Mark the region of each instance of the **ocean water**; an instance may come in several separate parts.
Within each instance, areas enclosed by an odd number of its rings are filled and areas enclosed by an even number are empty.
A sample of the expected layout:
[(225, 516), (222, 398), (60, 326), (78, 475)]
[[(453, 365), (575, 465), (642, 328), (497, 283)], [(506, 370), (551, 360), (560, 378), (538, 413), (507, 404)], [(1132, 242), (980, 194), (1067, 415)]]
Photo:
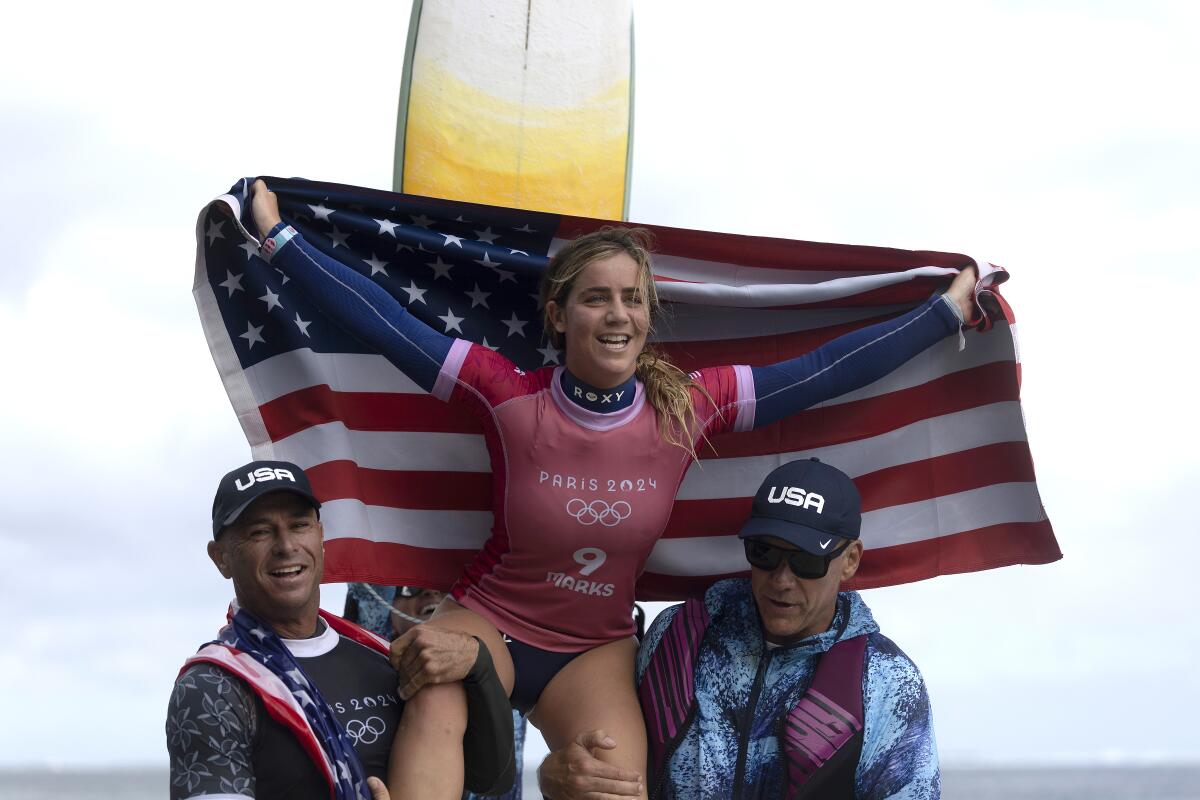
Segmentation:
[[(1120, 800), (1200, 800), (1200, 766), (1174, 767), (1126, 767), (943, 769), (943, 800)], [(167, 796), (167, 776), (165, 770), (78, 771), (22, 770), (0, 772), (0, 800), (164, 800)], [(539, 796), (527, 791), (525, 797), (535, 800)]]
[(1096, 767), (1059, 768), (943, 769), (943, 799), (948, 800), (1200, 800), (1200, 766), (1174, 767)]

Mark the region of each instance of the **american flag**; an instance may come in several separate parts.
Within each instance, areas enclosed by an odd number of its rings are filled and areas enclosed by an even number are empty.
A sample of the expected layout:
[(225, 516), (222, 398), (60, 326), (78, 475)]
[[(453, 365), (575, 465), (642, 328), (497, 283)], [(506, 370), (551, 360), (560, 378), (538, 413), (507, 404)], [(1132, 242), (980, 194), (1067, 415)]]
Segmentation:
[[(670, 520), (638, 583), (639, 598), (657, 600), (699, 595), (712, 581), (747, 570), (736, 532), (762, 479), (772, 468), (791, 459), (814, 455), (852, 475), (862, 492), (865, 557), (852, 586), (868, 588), (1008, 565), (1048, 563), (1062, 557), (1039, 497), (1019, 401), (1019, 367), (1012, 310), (994, 288), (1007, 273), (978, 261), (993, 311), (988, 329), (948, 338), (879, 381), (757, 431), (713, 437), (684, 479)], [(285, 459), (306, 468), (322, 506), (327, 541), (325, 579), (448, 588), (487, 538), (491, 524), (489, 463), (475, 418), (424, 393), (390, 363), (344, 333), (260, 256), (249, 219), (247, 179), (203, 208), (198, 220), (194, 293), (211, 353), (256, 458)], [(611, 222), (506, 209), (306, 181), (268, 178), (286, 218), (316, 247), (372, 278), (433, 329), (498, 350), (525, 371), (561, 363), (561, 354), (542, 338), (536, 286), (549, 254), (574, 237)], [(652, 338), (684, 371), (717, 364), (766, 364), (799, 355), (846, 331), (905, 312), (945, 285), (971, 259), (961, 254), (825, 244), (643, 225), (657, 238), (654, 272), (667, 313)]]

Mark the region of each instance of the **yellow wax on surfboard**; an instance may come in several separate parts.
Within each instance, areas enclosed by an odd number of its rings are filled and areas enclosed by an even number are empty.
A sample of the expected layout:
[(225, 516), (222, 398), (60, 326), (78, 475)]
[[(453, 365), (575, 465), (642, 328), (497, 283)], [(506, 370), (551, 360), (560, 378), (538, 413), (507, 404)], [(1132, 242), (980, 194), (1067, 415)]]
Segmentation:
[(409, 193), (534, 210), (613, 219), (624, 218), (627, 205), (632, 122), (632, 19), (628, 0), (559, 0), (531, 3), (526, 0), (415, 0), (398, 125), (395, 189)]

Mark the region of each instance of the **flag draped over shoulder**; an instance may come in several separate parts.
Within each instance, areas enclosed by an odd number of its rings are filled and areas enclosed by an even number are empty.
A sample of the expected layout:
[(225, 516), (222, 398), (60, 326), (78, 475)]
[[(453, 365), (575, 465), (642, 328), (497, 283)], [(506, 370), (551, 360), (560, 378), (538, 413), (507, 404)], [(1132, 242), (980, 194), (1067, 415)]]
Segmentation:
[[(673, 599), (700, 594), (712, 581), (747, 570), (736, 534), (762, 478), (780, 462), (814, 455), (852, 475), (862, 493), (865, 556), (853, 586), (868, 588), (1014, 564), (1048, 563), (1061, 556), (1039, 497), (1019, 403), (1019, 371), (1012, 311), (994, 288), (1007, 274), (981, 262), (983, 296), (992, 306), (990, 329), (947, 338), (879, 381), (753, 432), (715, 436), (686, 474), (663, 538), (656, 544), (637, 587), (641, 599)], [(211, 352), (255, 457), (290, 460), (305, 468), (322, 503), (326, 537), (325, 580), (449, 587), (486, 539), (491, 526), (491, 474), (481, 429), (473, 417), (426, 394), (381, 356), (345, 334), (259, 256), (248, 209), (248, 181), (242, 181), (200, 212), (194, 293)], [(316, 247), (372, 278), (433, 329), (494, 348), (525, 370), (561, 363), (562, 354), (542, 338), (536, 286), (550, 254), (571, 238), (610, 223), (295, 180), (266, 179), (280, 199), (282, 215)], [(767, 364), (802, 354), (835, 336), (904, 312), (947, 284), (972, 258), (951, 253), (837, 245), (647, 226), (657, 238), (653, 269), (667, 313), (652, 338), (685, 371), (721, 364)]]

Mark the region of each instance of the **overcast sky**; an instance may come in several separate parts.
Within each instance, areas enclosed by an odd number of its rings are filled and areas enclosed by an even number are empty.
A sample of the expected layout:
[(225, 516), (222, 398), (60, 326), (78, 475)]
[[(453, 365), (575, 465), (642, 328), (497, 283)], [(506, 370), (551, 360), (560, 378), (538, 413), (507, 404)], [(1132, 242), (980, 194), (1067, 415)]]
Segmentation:
[[(1022, 350), (1024, 408), (1043, 498), (1066, 558), (1058, 564), (944, 578), (865, 594), (884, 630), (914, 658), (929, 682), (943, 762), (1200, 760), (1200, 739), (1185, 708), (1200, 709), (1200, 635), (1194, 578), (1200, 534), (1189, 500), (1199, 483), (1194, 331), (1186, 322), (1200, 287), (1199, 3), (1095, 0), (820, 4), (656, 0), (637, 4), (633, 221), (815, 240), (967, 252), (1008, 267)], [(0, 274), (0, 348), (7, 378), (0, 402), (0, 607), (9, 626), (0, 653), (0, 765), (166, 765), (163, 721), (170, 685), (182, 660), (217, 629), (232, 591), (204, 555), (214, 481), (250, 455), (206, 348), (192, 298), (195, 218), (203, 205), (242, 175), (276, 174), (388, 189), (408, 3), (200, 3), (23, 4), (7, 11), (0, 60), (0, 234), (8, 247)], [(326, 606), (340, 608), (341, 587), (326, 588)]]

